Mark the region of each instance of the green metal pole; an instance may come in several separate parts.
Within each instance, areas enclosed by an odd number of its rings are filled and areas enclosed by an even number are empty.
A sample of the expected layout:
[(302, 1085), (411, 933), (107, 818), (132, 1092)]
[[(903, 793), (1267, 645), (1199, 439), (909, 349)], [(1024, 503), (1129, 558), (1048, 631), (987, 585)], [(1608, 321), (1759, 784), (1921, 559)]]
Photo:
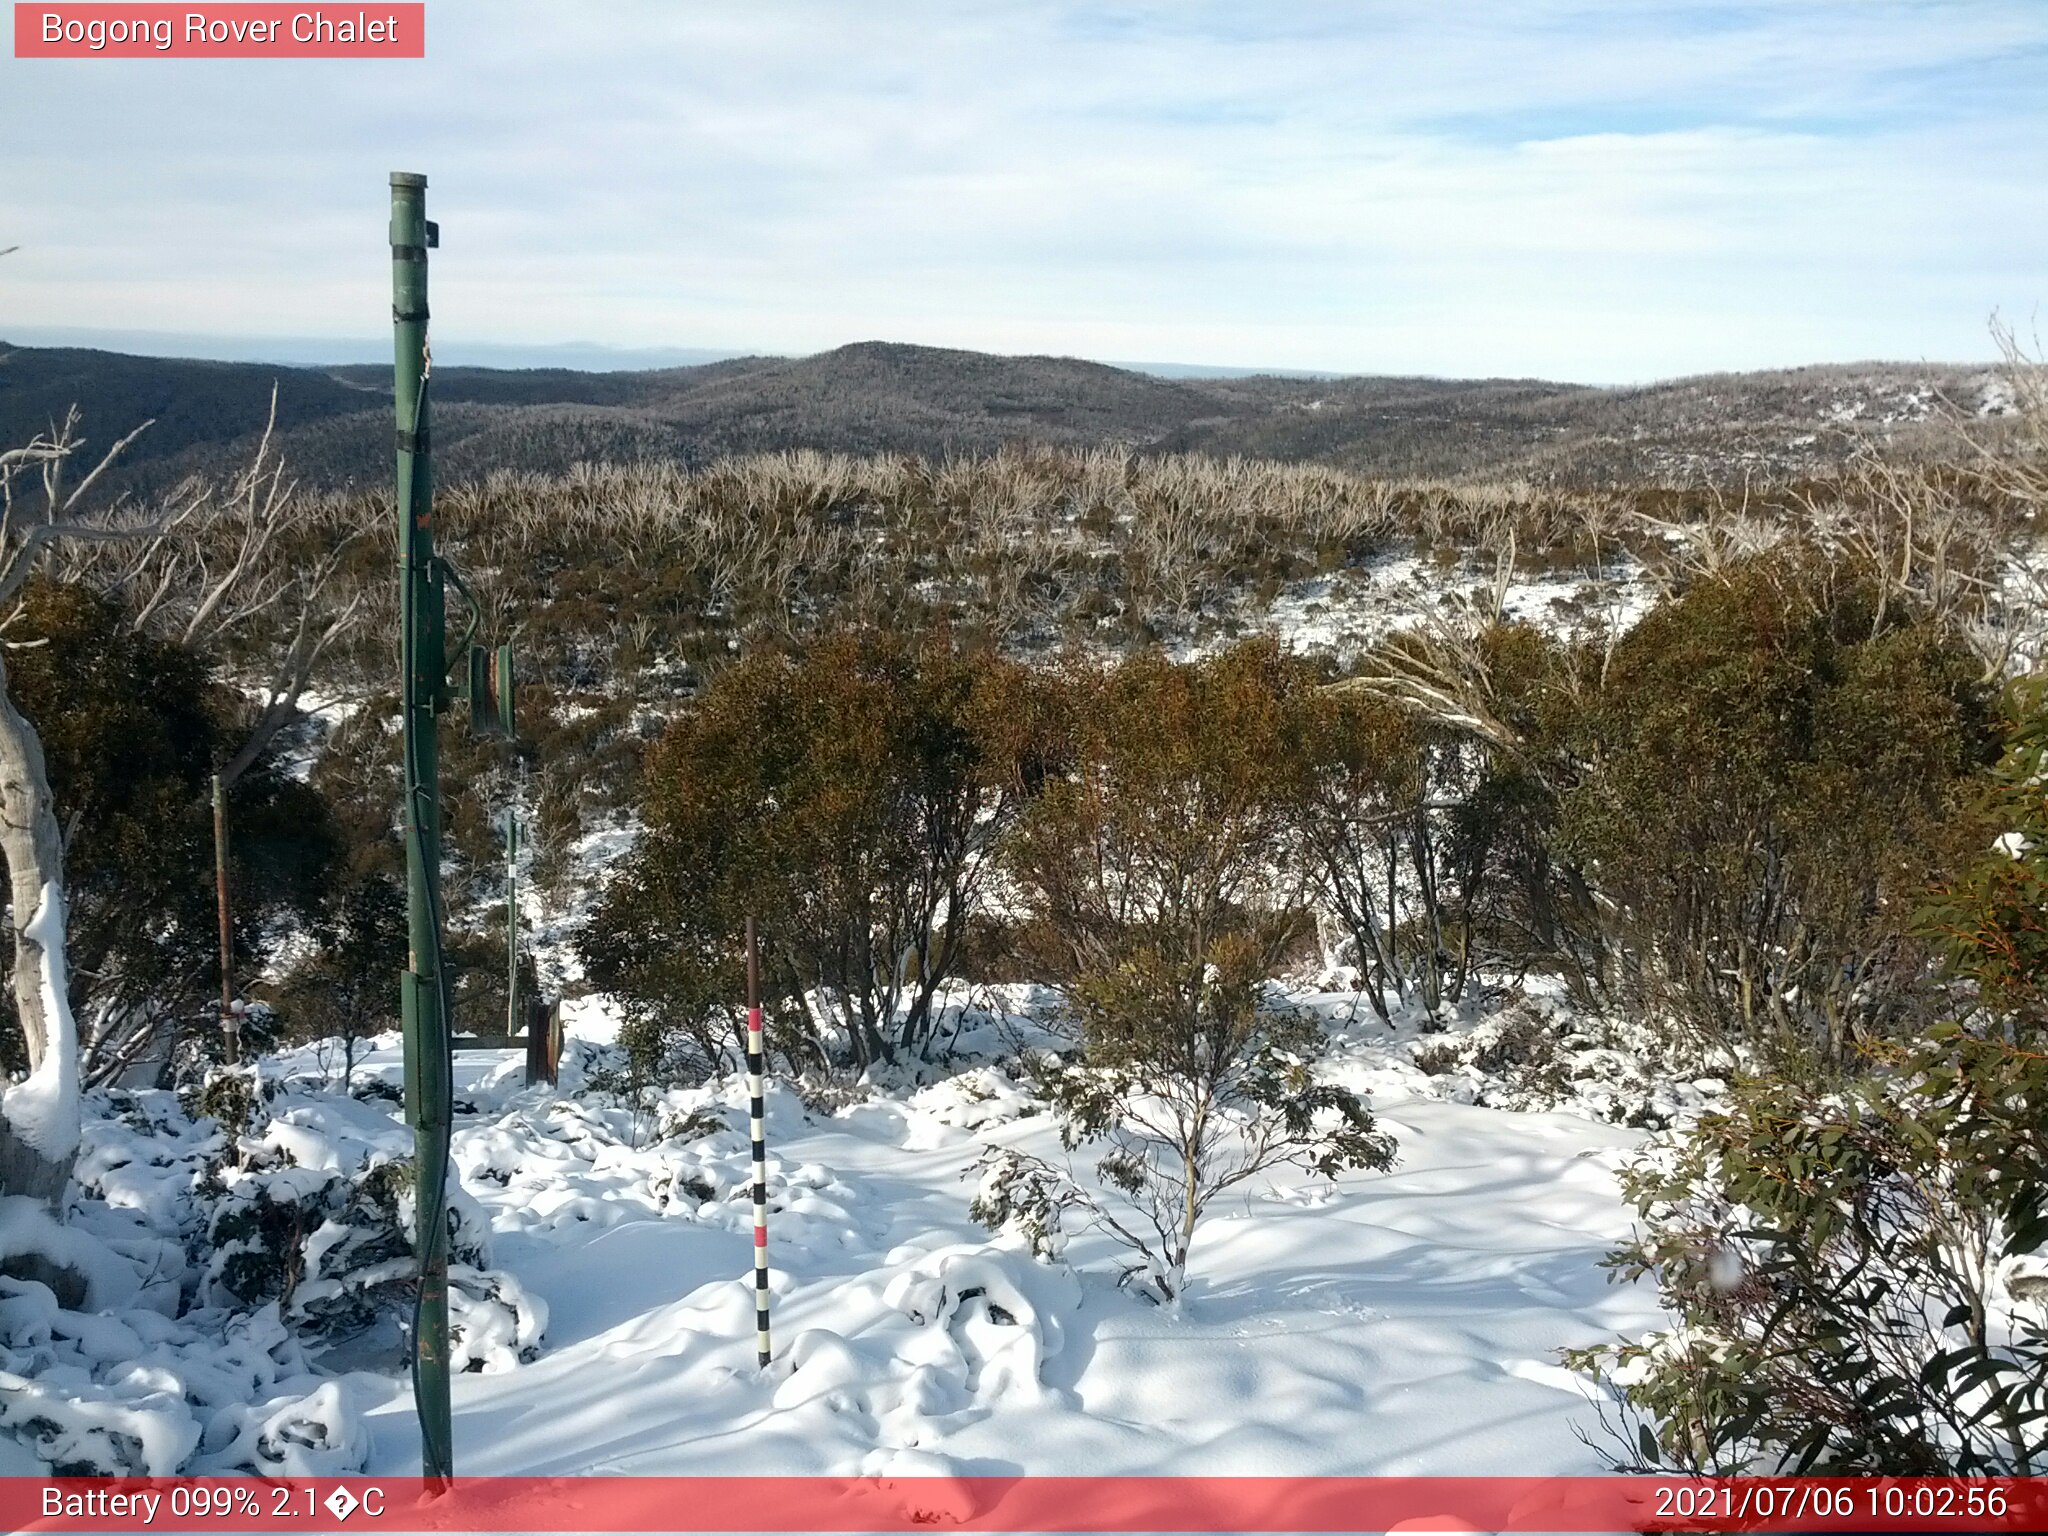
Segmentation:
[(421, 1429), (423, 1473), (431, 1485), (444, 1486), (453, 1475), (449, 1374), (446, 1189), (452, 1110), (452, 1059), (441, 941), (438, 716), (447, 703), (443, 585), (433, 546), (427, 381), (430, 365), (428, 346), (427, 253), (436, 233), (425, 218), (425, 176), (394, 172), (390, 178), (400, 583), (402, 699), (410, 963), (402, 984), (408, 1118), (415, 1133), (415, 1198), (418, 1287), (413, 1337), (413, 1386)]

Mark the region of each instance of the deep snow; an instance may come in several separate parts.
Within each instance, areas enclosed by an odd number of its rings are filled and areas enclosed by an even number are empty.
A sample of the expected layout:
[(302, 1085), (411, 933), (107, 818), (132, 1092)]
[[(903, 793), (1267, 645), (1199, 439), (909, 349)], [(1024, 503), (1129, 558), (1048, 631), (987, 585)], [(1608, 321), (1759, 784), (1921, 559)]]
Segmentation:
[[(1057, 1156), (1053, 1126), (997, 1068), (825, 1114), (808, 1111), (789, 1087), (771, 1090), (769, 1120), (775, 1361), (765, 1377), (754, 1368), (742, 1083), (668, 1094), (669, 1123), (698, 1108), (720, 1112), (729, 1128), (706, 1138), (659, 1140), (649, 1117), (519, 1089), (511, 1056), (464, 1055), (459, 1094), (478, 1108), (456, 1131), (456, 1165), (494, 1228), (494, 1262), (547, 1304), (548, 1335), (537, 1361), (455, 1381), (456, 1463), (469, 1473), (1091, 1473), (1400, 1474), (1597, 1472), (1606, 1466), (1582, 1386), (1555, 1362), (1558, 1347), (1640, 1332), (1663, 1320), (1646, 1292), (1608, 1285), (1597, 1261), (1628, 1225), (1611, 1169), (1639, 1133), (1567, 1113), (1518, 1113), (1454, 1102), (1407, 1062), (1407, 1045), (1357, 1039), (1341, 1050), (1336, 1071), (1371, 1099), (1401, 1145), (1397, 1168), (1324, 1185), (1292, 1173), (1219, 1209), (1198, 1231), (1192, 1292), (1177, 1316), (1116, 1288), (1108, 1241), (1084, 1235), (1053, 1268), (968, 1220), (966, 1171), (987, 1141)], [(397, 1392), (367, 1413), (370, 1472), (417, 1470), (417, 1433), (408, 1398)], [(395, 1050), (372, 1055), (368, 1072), (396, 1074)]]
[[(993, 1059), (920, 1087), (899, 1084), (831, 1113), (776, 1084), (768, 1107), (775, 1362), (755, 1368), (744, 1079), (673, 1091), (638, 1112), (595, 1082), (612, 1016), (599, 998), (582, 1008), (560, 1091), (524, 1088), (521, 1052), (464, 1053), (457, 1061), (456, 1198), (465, 1228), (481, 1232), (505, 1307), (456, 1307), (464, 1357), (480, 1368), (454, 1379), (455, 1461), (465, 1474), (1537, 1474), (1603, 1471), (1609, 1463), (1584, 1386), (1556, 1363), (1559, 1348), (1641, 1333), (1664, 1322), (1647, 1288), (1610, 1286), (1598, 1262), (1629, 1225), (1612, 1170), (1642, 1133), (1595, 1117), (1615, 1114), (1614, 1080), (1588, 1075), (1570, 1113), (1493, 1108), (1502, 1084), (1440, 1058), (1462, 1036), (1387, 1032), (1349, 992), (1296, 996), (1333, 1021), (1336, 1044), (1325, 1070), (1366, 1095), (1400, 1146), (1396, 1168), (1323, 1183), (1289, 1169), (1218, 1204), (1198, 1230), (1185, 1306), (1170, 1313), (1115, 1285), (1120, 1252), (1100, 1233), (1074, 1237), (1058, 1266), (1033, 1261), (1019, 1236), (989, 1234), (968, 1218), (975, 1160), (988, 1143), (1064, 1156), (1042, 1107)], [(193, 1172), (216, 1132), (155, 1092), (88, 1116), (80, 1176), (98, 1190), (64, 1229), (93, 1269), (92, 1315), (62, 1312), (37, 1286), (0, 1281), (0, 1366), (16, 1429), (36, 1413), (68, 1426), (43, 1454), (104, 1452), (115, 1435), (139, 1440), (138, 1471), (417, 1472), (418, 1438), (394, 1328), (326, 1348), (292, 1337), (274, 1305), (254, 1314), (179, 1310), (180, 1230), (190, 1233)], [(392, 1035), (363, 1057), (345, 1094), (337, 1049), (301, 1046), (261, 1065), (277, 1092), (245, 1142), (270, 1179), (316, 1180), (410, 1152), (394, 1095), (402, 1058)], [(966, 1039), (989, 1051), (1030, 1025), (1028, 989), (1007, 989)], [(56, 1241), (23, 1211), (0, 1211), (0, 1245)], [(1663, 1084), (1653, 1094), (1657, 1113), (1683, 1113), (1699, 1093)], [(0, 1432), (0, 1471), (36, 1466)], [(294, 1307), (321, 1284), (311, 1263)]]

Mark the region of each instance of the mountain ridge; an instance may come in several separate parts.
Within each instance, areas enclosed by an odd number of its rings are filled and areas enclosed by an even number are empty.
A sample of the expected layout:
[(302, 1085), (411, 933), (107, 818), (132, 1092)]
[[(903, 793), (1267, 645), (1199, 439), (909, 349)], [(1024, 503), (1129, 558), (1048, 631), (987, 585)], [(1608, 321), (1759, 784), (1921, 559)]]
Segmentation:
[[(801, 448), (850, 453), (975, 454), (1013, 443), (1267, 457), (1403, 478), (1513, 477), (1563, 485), (1821, 472), (1871, 440), (1910, 439), (1946, 409), (1997, 415), (2000, 385), (1992, 367), (1882, 362), (1701, 375), (1648, 385), (1603, 387), (1529, 379), (1447, 379), (1415, 376), (1159, 375), (1073, 357), (997, 354), (865, 340), (803, 358), (745, 356), (650, 370), (439, 368), (433, 378), (438, 473), (448, 483), (502, 469), (557, 473), (584, 459), (670, 459), (696, 465), (724, 455)], [(103, 442), (153, 417), (110, 484), (140, 496), (192, 473), (223, 475), (248, 459), (277, 389), (277, 443), (302, 483), (332, 489), (381, 481), (390, 471), (389, 368), (365, 363), (310, 367), (141, 356), (86, 348), (19, 348), (0, 361), (0, 442), (25, 441), (79, 406), (87, 437)]]

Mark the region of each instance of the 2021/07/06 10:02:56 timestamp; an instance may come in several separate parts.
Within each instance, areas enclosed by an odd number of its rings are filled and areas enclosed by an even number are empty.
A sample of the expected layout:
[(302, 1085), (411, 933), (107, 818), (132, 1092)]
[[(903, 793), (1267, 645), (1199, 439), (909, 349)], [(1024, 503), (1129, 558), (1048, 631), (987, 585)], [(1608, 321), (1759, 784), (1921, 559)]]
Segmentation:
[(2010, 1511), (2007, 1491), (2002, 1487), (1938, 1481), (1902, 1485), (1887, 1481), (1828, 1483), (1800, 1482), (1781, 1485), (1747, 1479), (1729, 1483), (1679, 1483), (1658, 1488), (1655, 1513), (1662, 1520), (1780, 1518), (1787, 1520), (1841, 1518), (1862, 1514), (1883, 1519), (1913, 1518), (1966, 1520), (2001, 1519)]

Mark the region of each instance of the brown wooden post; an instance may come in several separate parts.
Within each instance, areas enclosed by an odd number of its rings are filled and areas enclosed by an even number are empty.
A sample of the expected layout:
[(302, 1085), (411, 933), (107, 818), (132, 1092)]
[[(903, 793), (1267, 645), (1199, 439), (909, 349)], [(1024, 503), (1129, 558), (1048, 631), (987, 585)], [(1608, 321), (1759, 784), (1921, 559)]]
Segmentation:
[(530, 1087), (545, 1079), (552, 1081), (548, 1068), (548, 1024), (549, 1006), (544, 998), (537, 995), (522, 999), (523, 1007), (526, 1056), (525, 1083)]
[(232, 938), (228, 875), (228, 843), (224, 785), (216, 773), (211, 782), (219, 937), (219, 957), (221, 996), (221, 1023), (224, 1034), (226, 1059), (232, 1066), (240, 1061), (239, 1017), (235, 1011), (232, 975)]

